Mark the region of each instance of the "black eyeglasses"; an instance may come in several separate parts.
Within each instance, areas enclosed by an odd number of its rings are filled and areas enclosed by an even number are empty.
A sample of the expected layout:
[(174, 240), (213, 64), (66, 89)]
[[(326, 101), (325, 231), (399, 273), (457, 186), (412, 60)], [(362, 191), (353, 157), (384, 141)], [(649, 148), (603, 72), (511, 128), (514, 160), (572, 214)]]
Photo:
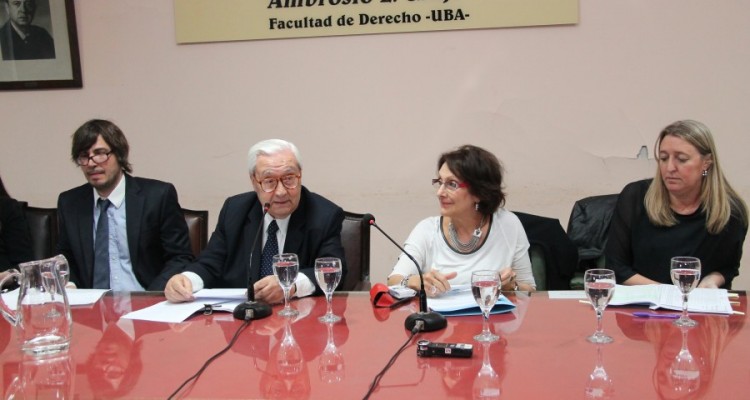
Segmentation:
[(442, 185), (450, 192), (454, 192), (461, 188), (465, 188), (468, 187), (468, 184), (454, 180), (450, 180), (443, 182), (441, 178), (432, 179), (432, 184), (435, 189), (439, 189)]
[(78, 155), (80, 156), (76, 159), (78, 166), (87, 166), (90, 160), (97, 164), (101, 164), (107, 161), (112, 153), (112, 151), (100, 150), (95, 152), (92, 156), (82, 155)]
[(290, 174), (277, 178), (265, 178), (261, 180), (254, 178), (260, 185), (262, 190), (267, 193), (273, 192), (277, 187), (279, 180), (286, 189), (294, 189), (298, 187), (300, 181), (301, 175)]

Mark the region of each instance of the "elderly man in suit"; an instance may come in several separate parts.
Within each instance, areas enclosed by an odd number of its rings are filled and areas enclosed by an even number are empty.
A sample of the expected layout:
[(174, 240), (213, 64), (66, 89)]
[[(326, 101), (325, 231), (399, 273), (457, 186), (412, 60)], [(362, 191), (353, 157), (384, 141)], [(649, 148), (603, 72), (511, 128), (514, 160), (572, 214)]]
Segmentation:
[[(300, 268), (291, 295), (299, 297), (322, 293), (315, 283), (314, 260), (320, 257), (338, 257), (344, 262), (344, 252), (341, 242), (341, 230), (344, 214), (342, 209), (330, 201), (302, 186), (302, 171), (299, 152), (294, 144), (283, 140), (272, 139), (259, 142), (250, 148), (248, 155), (249, 175), (254, 191), (233, 196), (226, 200), (220, 213), (218, 222), (206, 249), (202, 252), (197, 260), (186, 267), (185, 271), (171, 278), (167, 284), (165, 294), (168, 300), (175, 302), (194, 300), (192, 293), (203, 288), (244, 288), (252, 285), (257, 300), (275, 303), (283, 301), (283, 292), (270, 267), (271, 255), (281, 253), (294, 253), (298, 255)], [(342, 283), (346, 273), (346, 266), (342, 265)], [(259, 240), (255, 240), (258, 234), (262, 235)]]
[(88, 183), (60, 194), (58, 200), (59, 233), (58, 250), (67, 257), (70, 265), (70, 281), (80, 288), (109, 288), (120, 291), (163, 290), (167, 280), (193, 259), (186, 225), (174, 186), (165, 182), (131, 176), (132, 168), (128, 160), (129, 145), (122, 131), (112, 122), (104, 120), (89, 120), (73, 134), (71, 155), (73, 160), (81, 169)]

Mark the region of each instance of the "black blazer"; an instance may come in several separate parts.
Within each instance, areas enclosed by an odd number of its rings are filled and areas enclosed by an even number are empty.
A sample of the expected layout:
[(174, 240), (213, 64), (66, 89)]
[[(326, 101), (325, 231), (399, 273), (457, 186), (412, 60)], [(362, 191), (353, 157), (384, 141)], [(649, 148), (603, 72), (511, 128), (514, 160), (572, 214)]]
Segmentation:
[(0, 271), (4, 271), (20, 263), (32, 260), (33, 256), (30, 233), (23, 209), (17, 201), (11, 198), (5, 197), (0, 197)]
[[(193, 272), (201, 277), (206, 288), (243, 288), (260, 278), (261, 240), (257, 239), (254, 251), (249, 250), (262, 223), (262, 207), (255, 192), (248, 192), (228, 198), (222, 207), (216, 227), (206, 248), (195, 262), (187, 266), (185, 271)], [(342, 283), (346, 274), (344, 251), (341, 242), (341, 230), (344, 214), (342, 209), (330, 201), (302, 187), (301, 199), (297, 209), (291, 214), (283, 252), (297, 254), (300, 262), (300, 272), (308, 276), (315, 284), (314, 267), (315, 259), (321, 257), (336, 257), (342, 260)], [(323, 293), (316, 284), (316, 294)], [(252, 263), (248, 264), (252, 253)]]
[[(130, 257), (136, 278), (146, 290), (163, 290), (168, 279), (193, 259), (186, 223), (179, 204), (176, 191), (172, 184), (150, 179), (132, 177), (126, 174), (126, 193), (125, 198), (128, 242)], [(58, 242), (58, 252), (66, 256), (70, 265), (70, 280), (80, 288), (91, 288), (93, 284), (94, 246), (94, 200), (93, 189), (88, 183), (60, 194), (57, 203), (60, 235)]]

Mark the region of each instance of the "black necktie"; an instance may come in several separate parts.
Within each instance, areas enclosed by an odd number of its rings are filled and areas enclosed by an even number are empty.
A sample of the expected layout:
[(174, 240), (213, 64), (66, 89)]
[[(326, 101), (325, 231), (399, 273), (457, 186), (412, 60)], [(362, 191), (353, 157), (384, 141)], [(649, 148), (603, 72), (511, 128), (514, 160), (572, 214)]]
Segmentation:
[(96, 229), (95, 246), (94, 278), (93, 287), (97, 289), (110, 289), (110, 282), (109, 278), (110, 274), (109, 261), (109, 234), (107, 209), (111, 203), (108, 199), (97, 199), (97, 206), (99, 210), (99, 216)]
[(262, 252), (261, 263), (261, 278), (269, 275), (273, 275), (272, 260), (273, 256), (279, 254), (279, 248), (276, 234), (279, 229), (275, 220), (272, 220), (267, 229), (268, 235), (267, 240)]

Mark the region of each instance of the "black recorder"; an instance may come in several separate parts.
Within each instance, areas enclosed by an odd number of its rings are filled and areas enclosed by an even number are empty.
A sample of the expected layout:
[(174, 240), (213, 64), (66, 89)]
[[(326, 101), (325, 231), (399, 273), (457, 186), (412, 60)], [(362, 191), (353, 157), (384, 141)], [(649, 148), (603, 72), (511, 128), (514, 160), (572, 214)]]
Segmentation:
[(428, 340), (420, 340), (417, 344), (417, 355), (421, 357), (443, 357), (464, 358), (468, 358), (472, 357), (473, 351), (473, 345), (464, 343), (433, 343)]

